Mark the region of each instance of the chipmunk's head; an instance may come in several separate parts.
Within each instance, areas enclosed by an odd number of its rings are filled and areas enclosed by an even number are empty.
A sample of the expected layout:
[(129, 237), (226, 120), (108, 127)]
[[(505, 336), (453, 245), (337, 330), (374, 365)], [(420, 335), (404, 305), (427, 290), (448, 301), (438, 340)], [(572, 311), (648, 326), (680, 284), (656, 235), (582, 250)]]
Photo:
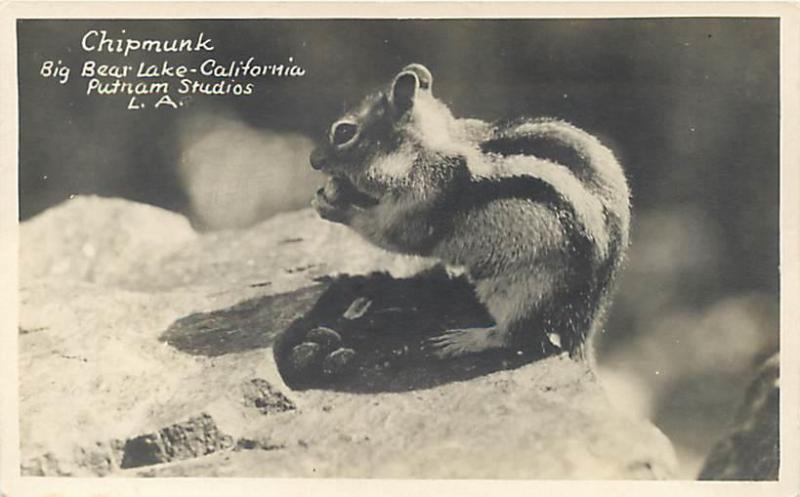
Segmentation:
[(384, 163), (382, 159), (404, 151), (403, 157), (408, 158), (414, 146), (431, 133), (423, 127), (433, 119), (423, 117), (428, 109), (436, 109), (435, 113), (443, 113), (451, 117), (446, 107), (434, 99), (431, 92), (433, 79), (429, 70), (420, 64), (410, 64), (401, 70), (386, 89), (368, 97), (333, 123), (328, 130), (325, 139), (310, 155), (311, 166), (331, 176), (348, 179), (366, 194), (376, 198), (389, 190), (407, 174), (411, 165), (408, 160), (393, 164), (387, 162), (390, 171), (375, 171), (376, 165)]

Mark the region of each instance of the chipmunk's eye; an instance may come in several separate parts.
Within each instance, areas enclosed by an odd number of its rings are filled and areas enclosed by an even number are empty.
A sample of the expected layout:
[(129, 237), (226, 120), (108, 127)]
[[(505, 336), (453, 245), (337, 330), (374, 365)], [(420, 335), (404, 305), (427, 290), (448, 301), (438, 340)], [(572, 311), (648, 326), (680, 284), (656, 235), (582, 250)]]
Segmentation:
[(358, 127), (356, 124), (348, 122), (341, 122), (334, 125), (331, 135), (331, 140), (334, 145), (340, 146), (348, 143), (354, 139), (358, 131)]

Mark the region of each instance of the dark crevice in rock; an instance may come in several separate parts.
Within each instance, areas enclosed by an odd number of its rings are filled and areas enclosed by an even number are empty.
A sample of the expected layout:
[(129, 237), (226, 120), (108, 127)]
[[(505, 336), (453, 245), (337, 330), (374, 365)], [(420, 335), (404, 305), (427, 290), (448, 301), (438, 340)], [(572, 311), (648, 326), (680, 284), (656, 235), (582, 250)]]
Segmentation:
[(175, 321), (160, 337), (160, 340), (182, 351), (193, 355), (216, 356), (269, 347), (273, 342), (277, 333), (310, 308), (325, 289), (325, 285), (318, 284), (292, 292), (250, 299), (225, 309), (204, 313), (195, 313)]
[(167, 462), (194, 458), (223, 450), (231, 449), (234, 445), (232, 437), (221, 432), (218, 428), (212, 417), (206, 413), (183, 422), (175, 424), (162, 429), (157, 432), (139, 436), (127, 440), (123, 449), (123, 455), (120, 467), (124, 469), (159, 464)]
[(18, 327), (18, 334), (22, 336), (23, 335), (24, 335), (45, 331), (49, 328), (48, 327), (26, 328)]
[(265, 282), (252, 283), (248, 286), (251, 288), (258, 288), (270, 286), (272, 285), (272, 282), (268, 281), (263, 281)]
[(332, 280), (311, 309), (292, 323), (275, 341), (274, 356), (283, 380), (293, 389), (322, 388), (353, 392), (405, 391), (432, 387), (454, 381), (470, 379), (499, 370), (519, 367), (552, 352), (524, 351), (505, 351), (487, 352), (446, 360), (434, 357), (425, 341), (450, 329), (488, 326), (494, 323), (484, 306), (477, 300), (472, 286), (464, 277), (453, 277), (438, 267), (410, 278), (396, 279), (385, 273), (375, 273), (365, 276), (345, 276)]
[(241, 450), (264, 450), (266, 451), (284, 449), (286, 445), (282, 444), (276, 444), (265, 439), (261, 439), (242, 438), (238, 439), (234, 450), (240, 451)]
[(658, 465), (654, 466), (653, 462), (646, 460), (642, 460), (638, 461), (633, 461), (626, 466), (626, 473), (627, 473), (640, 479), (659, 479), (664, 476), (657, 473), (656, 469)]

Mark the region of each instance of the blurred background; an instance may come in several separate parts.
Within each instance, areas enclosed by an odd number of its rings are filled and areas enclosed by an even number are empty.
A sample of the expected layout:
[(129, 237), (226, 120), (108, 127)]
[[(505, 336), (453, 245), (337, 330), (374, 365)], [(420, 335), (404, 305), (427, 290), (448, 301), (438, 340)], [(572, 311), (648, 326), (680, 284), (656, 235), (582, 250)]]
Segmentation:
[[(603, 380), (619, 407), (654, 421), (674, 442), (681, 464), (681, 478), (695, 478), (703, 459), (731, 421), (757, 360), (777, 348), (779, 291), (779, 25), (777, 19), (695, 19), (535, 20), (406, 20), (22, 21), (18, 22), (20, 129), (20, 215), (22, 222), (78, 193), (122, 197), (185, 213), (199, 230), (241, 229), (283, 211), (306, 207), (322, 179), (309, 169), (307, 157), (313, 143), (342, 111), (391, 79), (404, 64), (420, 61), (434, 73), (434, 93), (458, 115), (492, 120), (527, 115), (561, 117), (597, 135), (615, 150), (627, 171), (633, 191), (634, 221), (630, 256), (606, 330), (598, 344)], [(261, 63), (286, 63), (290, 57), (307, 71), (302, 78), (236, 78), (255, 83), (252, 96), (201, 96), (183, 100), (182, 108), (126, 110), (129, 96), (86, 96), (86, 80), (78, 76), (85, 59), (107, 64), (178, 63), (196, 66), (210, 56), (225, 63), (250, 57)], [(202, 31), (215, 42), (215, 52), (131, 55), (85, 53), (79, 40), (88, 29), (107, 29), (109, 36), (159, 39), (194, 38)], [(73, 69), (65, 86), (38, 74), (44, 60), (60, 60)]]

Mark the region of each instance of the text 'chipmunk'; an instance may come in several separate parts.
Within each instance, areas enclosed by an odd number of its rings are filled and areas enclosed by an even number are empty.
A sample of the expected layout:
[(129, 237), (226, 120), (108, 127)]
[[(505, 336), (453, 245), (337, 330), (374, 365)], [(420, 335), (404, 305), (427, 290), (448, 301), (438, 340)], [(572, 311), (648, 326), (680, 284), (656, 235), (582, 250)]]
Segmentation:
[(449, 357), (495, 349), (545, 354), (566, 350), (575, 358), (585, 357), (587, 340), (602, 326), (616, 276), (628, 245), (630, 212), (629, 189), (622, 169), (612, 152), (591, 135), (561, 120), (524, 118), (499, 124), (455, 118), (449, 109), (432, 95), (432, 74), (423, 65), (410, 64), (396, 76), (386, 90), (372, 95), (332, 124), (325, 141), (312, 152), (311, 165), (329, 175), (328, 183), (317, 192), (312, 204), (323, 218), (347, 225), (374, 244), (391, 251), (437, 258), (447, 265), (463, 268), (496, 323), (493, 327), (452, 330), (429, 341), (437, 356)]

